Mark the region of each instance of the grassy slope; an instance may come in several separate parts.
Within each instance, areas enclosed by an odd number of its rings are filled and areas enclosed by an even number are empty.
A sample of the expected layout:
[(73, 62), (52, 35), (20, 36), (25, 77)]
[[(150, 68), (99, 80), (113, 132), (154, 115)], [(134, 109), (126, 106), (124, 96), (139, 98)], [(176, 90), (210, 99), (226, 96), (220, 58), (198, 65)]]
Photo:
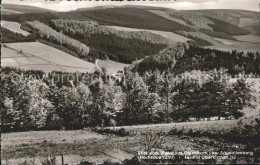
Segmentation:
[[(14, 66), (24, 70), (33, 69), (42, 70), (46, 72), (49, 72), (53, 70), (61, 71), (74, 72), (78, 71), (83, 72), (91, 72), (95, 70), (95, 65), (91, 63), (77, 58), (64, 52), (57, 49), (51, 47), (47, 45), (36, 42), (25, 43), (18, 43), (6, 44), (8, 48), (2, 47), (2, 58), (1, 60), (2, 66)], [(18, 52), (22, 50), (22, 54)]]
[(20, 28), (21, 24), (16, 22), (2, 21), (1, 24), (1, 26), (7, 29), (9, 29), (9, 30), (14, 32), (15, 33), (19, 33), (25, 35), (23, 36), (28, 36), (30, 33), (24, 30), (23, 30)]
[(257, 24), (257, 18), (259, 18), (259, 16), (258, 12), (245, 10), (241, 10), (225, 9), (208, 9), (204, 10), (187, 10), (183, 12), (191, 12), (203, 14), (207, 16), (213, 17), (232, 24), (238, 26), (243, 27), (241, 26), (240, 25), (240, 19), (243, 18), (252, 18), (256, 20), (255, 24), (256, 22)]
[[(230, 35), (230, 31), (227, 30), (230, 28), (232, 28), (232, 31), (243, 34), (247, 32), (245, 29), (240, 28), (235, 25), (234, 26), (228, 22), (224, 22), (223, 20), (219, 20), (215, 21), (215, 22), (211, 20), (213, 22), (217, 24), (215, 25), (211, 25), (214, 26), (214, 31), (205, 30), (205, 29), (200, 31), (210, 36), (215, 37), (229, 39), (235, 40), (236, 39), (231, 36), (233, 35)], [(152, 12), (158, 15), (173, 21), (177, 20), (176, 19), (167, 14), (165, 11), (155, 10), (149, 11)], [(195, 11), (181, 11), (180, 13), (186, 14), (190, 14), (194, 13), (195, 14), (199, 14)], [(184, 25), (188, 26), (188, 25), (185, 21), (185, 20), (178, 19), (178, 21), (184, 21), (180, 24)], [(222, 26), (223, 23), (226, 27), (227, 25), (227, 29), (223, 27)], [(209, 16), (207, 15), (205, 14), (205, 16)], [(200, 18), (198, 15), (198, 19)], [(176, 10), (175, 12), (177, 12)], [(211, 18), (213, 18), (212, 16)]]
[(252, 33), (244, 29), (231, 24), (211, 17), (206, 17), (210, 20), (215, 24), (210, 24), (210, 25), (213, 29), (214, 31), (218, 32), (222, 32), (226, 33), (230, 35), (243, 35), (250, 34)]
[(247, 29), (247, 30), (252, 32), (252, 34), (254, 34), (258, 36), (259, 37), (260, 36), (259, 25), (255, 25), (251, 26), (246, 26), (245, 29)]
[[(207, 16), (221, 20), (239, 27), (241, 27), (253, 33), (254, 34), (258, 34), (259, 36), (259, 13), (257, 12), (252, 11), (240, 10), (222, 9), (217, 9), (213, 10), (196, 10), (182, 11), (185, 12), (192, 12), (202, 14), (206, 16)], [(246, 21), (248, 23), (244, 24), (246, 23), (242, 23)]]
[(3, 27), (1, 29), (2, 34), (2, 38), (1, 42), (3, 43), (7, 43), (22, 42), (31, 42), (35, 41), (36, 38), (33, 35), (25, 36), (19, 33), (14, 33), (14, 32), (7, 29)]
[(3, 8), (2, 7), (1, 12), (2, 15), (15, 14), (22, 14), (24, 13), (20, 12), (8, 9)]
[(230, 52), (234, 50), (247, 52), (247, 51), (254, 52), (252, 53), (260, 52), (260, 50), (259, 43), (248, 43), (242, 42), (239, 44), (228, 45), (214, 46), (207, 46), (204, 48), (216, 49), (214, 50), (228, 51)]
[(234, 38), (235, 38), (239, 41), (247, 42), (252, 43), (259, 43), (260, 38), (259, 37), (259, 36), (251, 34), (252, 35), (248, 35), (234, 36)]
[(235, 40), (237, 39), (232, 36), (224, 32), (209, 31), (204, 30), (201, 32), (208, 35), (208, 36), (220, 38), (234, 40)]
[(48, 12), (52, 12), (54, 11), (38, 7), (31, 6), (25, 5), (8, 4), (7, 4), (2, 4), (2, 6), (5, 10), (6, 9), (19, 12), (24, 13), (37, 13)]

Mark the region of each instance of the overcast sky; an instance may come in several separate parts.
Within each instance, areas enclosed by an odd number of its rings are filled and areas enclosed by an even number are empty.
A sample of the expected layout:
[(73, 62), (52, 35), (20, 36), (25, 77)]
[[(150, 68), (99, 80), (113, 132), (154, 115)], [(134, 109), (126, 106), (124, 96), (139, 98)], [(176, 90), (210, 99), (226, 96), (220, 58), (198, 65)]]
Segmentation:
[(166, 2), (158, 2), (144, 1), (146, 2), (138, 1), (125, 1), (121, 2), (111, 1), (75, 1), (63, 1), (57, 0), (54, 2), (45, 2), (45, 0), (22, 0), (24, 1), (16, 0), (2, 0), (3, 5), (4, 4), (19, 4), (30, 5), (49, 9), (59, 11), (65, 11), (74, 10), (80, 8), (85, 8), (97, 6), (114, 5), (114, 6), (131, 5), (142, 5), (151, 6), (164, 7), (171, 8), (179, 10), (185, 10), (208, 9), (241, 9), (246, 10), (259, 11), (259, 0), (178, 0), (175, 2), (174, 0)]

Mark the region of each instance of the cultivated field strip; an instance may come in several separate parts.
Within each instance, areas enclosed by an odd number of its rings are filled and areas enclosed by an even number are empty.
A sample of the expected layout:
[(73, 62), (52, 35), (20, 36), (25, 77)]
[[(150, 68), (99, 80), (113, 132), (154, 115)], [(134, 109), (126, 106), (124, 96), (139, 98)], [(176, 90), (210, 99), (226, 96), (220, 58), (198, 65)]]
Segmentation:
[(26, 69), (42, 69), (47, 72), (55, 70), (60, 71), (74, 72), (78, 71), (83, 72), (91, 72), (95, 70), (95, 65), (89, 62), (79, 59), (59, 50), (44, 44), (36, 42), (32, 42), (28, 43), (18, 43), (6, 44), (6, 47), (3, 47), (2, 50), (3, 58), (1, 59), (2, 63), (2, 66), (15, 66), (19, 68)]
[(2, 20), (1, 22), (1, 26), (9, 30), (14, 32), (15, 33), (19, 33), (25, 36), (28, 36), (30, 33), (26, 31), (25, 31), (20, 28), (21, 24), (16, 22), (6, 21)]

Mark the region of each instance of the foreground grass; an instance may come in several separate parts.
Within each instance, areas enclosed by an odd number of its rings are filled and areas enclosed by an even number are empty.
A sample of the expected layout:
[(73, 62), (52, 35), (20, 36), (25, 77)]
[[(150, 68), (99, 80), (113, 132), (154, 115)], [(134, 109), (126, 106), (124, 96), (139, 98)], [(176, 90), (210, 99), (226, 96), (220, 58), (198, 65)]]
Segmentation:
[[(166, 133), (162, 137), (164, 140), (161, 149), (171, 151), (241, 151), (250, 151), (245, 144), (236, 144), (232, 142), (228, 142), (222, 139), (212, 139), (205, 137), (192, 137), (181, 135), (176, 136), (166, 134), (173, 128), (188, 128), (189, 127), (195, 129), (221, 129), (226, 127), (231, 129), (238, 122), (235, 120), (225, 120), (221, 121), (209, 121), (193, 122), (165, 124), (124, 127), (124, 129), (136, 133), (123, 137), (107, 134), (98, 134), (89, 130), (63, 131), (39, 131), (11, 133), (6, 133), (2, 134), (2, 156), (3, 164), (18, 164), (25, 161), (27, 159), (35, 159), (36, 164), (40, 164), (40, 160), (53, 152), (56, 156), (56, 160), (59, 165), (61, 162), (61, 154), (65, 155), (64, 156), (65, 163), (72, 164), (77, 164), (80, 162), (85, 161), (101, 163), (107, 160), (111, 160), (113, 162), (121, 162), (126, 159), (129, 159), (137, 155), (138, 152), (144, 148), (143, 139), (145, 139), (145, 132), (156, 132), (162, 131)], [(252, 156), (246, 159), (243, 157), (238, 157), (237, 159), (232, 161), (243, 163), (254, 162), (256, 158)], [(232, 160), (214, 160), (214, 163), (231, 163)], [(245, 122), (252, 120), (250, 118), (245, 120)]]
[[(107, 160), (110, 160), (114, 162), (119, 162), (137, 155), (137, 152), (141, 150), (143, 146), (141, 142), (145, 135), (138, 135), (131, 137), (117, 137), (113, 135), (98, 135), (95, 133), (87, 131), (44, 131), (42, 132), (29, 132), (21, 138), (24, 141), (18, 144), (10, 141), (18, 140), (18, 136), (11, 136), (16, 134), (3, 134), (2, 149), (2, 156), (4, 165), (7, 159), (12, 164), (18, 164), (26, 159), (35, 158), (37, 160), (47, 156), (54, 151), (57, 156), (57, 163), (61, 162), (60, 154), (64, 154), (65, 163), (74, 164), (84, 161), (96, 162), (101, 163)], [(169, 150), (180, 151), (194, 150), (199, 151), (214, 151), (225, 150), (233, 151), (238, 150), (238, 145), (221, 141), (212, 140), (208, 138), (191, 138), (187, 136), (166, 136), (163, 146)], [(245, 146), (239, 145), (240, 149), (244, 150)], [(95, 138), (85, 138), (90, 136), (98, 136)], [(77, 139), (77, 137), (84, 137), (81, 139)], [(37, 139), (42, 139), (37, 142), (35, 140)], [(48, 137), (44, 136), (48, 134)]]

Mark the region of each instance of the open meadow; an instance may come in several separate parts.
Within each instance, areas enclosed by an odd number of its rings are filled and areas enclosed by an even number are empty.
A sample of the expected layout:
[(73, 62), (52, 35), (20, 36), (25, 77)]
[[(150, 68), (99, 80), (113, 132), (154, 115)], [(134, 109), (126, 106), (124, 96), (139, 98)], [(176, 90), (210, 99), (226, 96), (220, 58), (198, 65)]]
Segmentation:
[(248, 52), (248, 51), (253, 52), (259, 52), (260, 50), (259, 43), (244, 43), (240, 44), (233, 44), (229, 45), (215, 46), (205, 46), (205, 48), (215, 49), (218, 50), (224, 51), (228, 51), (230, 52), (234, 50)]
[(26, 70), (33, 69), (44, 70), (42, 71), (49, 72), (54, 70), (58, 71), (77, 72), (77, 71), (86, 72), (93, 72), (95, 69), (95, 64), (82, 60), (64, 52), (57, 49), (41, 43), (37, 42), (28, 42), (26, 43), (16, 43), (4, 44), (7, 45), (1, 48), (2, 54), (1, 62), (3, 66), (11, 66)]
[(251, 34), (250, 35), (246, 35), (236, 36), (233, 37), (235, 38), (239, 41), (241, 41), (251, 43), (258, 43), (259, 45), (260, 41), (260, 36), (255, 35)]
[[(234, 50), (248, 52), (248, 51), (253, 52), (260, 52), (259, 40), (257, 43), (257, 37), (253, 35), (246, 35), (244, 36), (239, 36), (235, 37), (238, 41), (231, 40), (219, 38), (213, 38), (216, 40), (224, 44), (220, 45), (208, 46), (205, 47), (208, 48), (220, 50), (225, 51), (230, 51)], [(250, 41), (250, 42), (247, 41), (251, 40)]]
[(16, 22), (6, 21), (1, 21), (1, 26), (16, 33), (19, 33), (25, 35), (23, 36), (28, 36), (30, 33), (29, 32), (25, 31), (20, 28), (21, 24)]

